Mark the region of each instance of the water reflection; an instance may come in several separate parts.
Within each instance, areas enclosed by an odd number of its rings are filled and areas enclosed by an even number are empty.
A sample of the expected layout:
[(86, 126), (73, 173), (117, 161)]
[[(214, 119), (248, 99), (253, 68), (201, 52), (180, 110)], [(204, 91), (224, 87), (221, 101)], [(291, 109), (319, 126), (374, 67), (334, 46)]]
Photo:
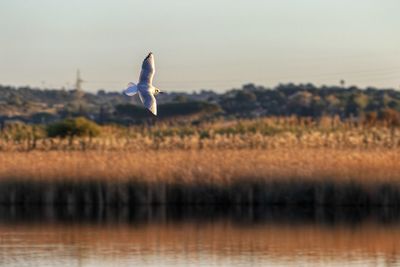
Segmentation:
[(396, 265), (400, 264), (400, 210), (393, 208), (335, 208), (323, 207), (317, 208), (291, 207), (245, 207), (203, 206), (178, 208), (169, 206), (109, 207), (86, 206), (81, 208), (71, 207), (42, 207), (2, 206), (0, 210), (0, 266), (181, 266), (261, 266), (270, 265), (293, 266), (308, 265), (321, 266), (352, 265), (357, 266)]

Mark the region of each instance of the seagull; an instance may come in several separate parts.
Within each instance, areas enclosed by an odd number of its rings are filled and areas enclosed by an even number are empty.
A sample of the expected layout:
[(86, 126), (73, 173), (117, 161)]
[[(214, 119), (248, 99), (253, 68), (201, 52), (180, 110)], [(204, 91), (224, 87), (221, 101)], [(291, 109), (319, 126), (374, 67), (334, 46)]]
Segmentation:
[(155, 71), (154, 57), (151, 51), (144, 60), (142, 64), (142, 67), (138, 84), (132, 82), (128, 83), (127, 88), (122, 92), (128, 96), (132, 96), (138, 93), (139, 97), (146, 108), (150, 110), (152, 114), (157, 115), (157, 105), (156, 101), (155, 96), (156, 95), (163, 92), (152, 84)]

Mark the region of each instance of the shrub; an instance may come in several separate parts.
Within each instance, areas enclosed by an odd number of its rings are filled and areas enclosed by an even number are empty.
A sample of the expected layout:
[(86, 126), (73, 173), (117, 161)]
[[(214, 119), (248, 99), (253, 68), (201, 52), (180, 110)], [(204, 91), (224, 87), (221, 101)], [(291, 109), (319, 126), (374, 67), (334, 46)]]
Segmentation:
[(94, 122), (82, 117), (76, 118), (69, 118), (62, 121), (51, 124), (46, 127), (48, 137), (63, 137), (61, 138), (78, 136), (82, 137), (85, 136), (94, 137), (100, 135), (100, 127)]

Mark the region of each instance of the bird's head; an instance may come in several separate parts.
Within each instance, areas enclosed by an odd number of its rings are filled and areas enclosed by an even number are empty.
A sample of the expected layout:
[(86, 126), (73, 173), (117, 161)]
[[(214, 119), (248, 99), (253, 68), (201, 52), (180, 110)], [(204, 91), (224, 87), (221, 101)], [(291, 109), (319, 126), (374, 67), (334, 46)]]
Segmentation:
[(155, 88), (154, 93), (154, 95), (157, 95), (161, 93), (162, 95), (164, 92), (157, 88)]

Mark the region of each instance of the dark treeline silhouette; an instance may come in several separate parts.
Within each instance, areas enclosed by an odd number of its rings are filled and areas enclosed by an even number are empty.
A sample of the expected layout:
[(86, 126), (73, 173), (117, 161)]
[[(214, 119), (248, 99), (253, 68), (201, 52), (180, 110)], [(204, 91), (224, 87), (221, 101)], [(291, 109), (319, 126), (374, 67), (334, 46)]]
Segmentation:
[[(233, 89), (224, 93), (218, 94), (212, 91), (203, 90), (195, 93), (178, 93), (174, 92), (161, 95), (158, 98), (160, 119), (180, 117), (210, 118), (211, 117), (250, 118), (266, 116), (293, 116), (318, 118), (322, 116), (337, 116), (343, 119), (350, 118), (363, 118), (372, 122), (383, 119), (393, 124), (400, 124), (400, 92), (393, 89), (361, 88), (354, 87), (324, 86), (318, 87), (310, 83), (306, 84), (281, 84), (272, 89), (252, 84), (243, 85), (241, 89)], [(96, 94), (74, 90), (43, 90), (26, 87), (20, 87), (0, 86), (0, 121), (13, 120), (19, 120), (30, 123), (47, 123), (70, 117), (84, 116), (99, 123), (116, 123), (127, 124), (138, 123), (154, 119), (151, 114), (144, 109), (137, 98), (129, 98), (118, 92), (107, 92), (100, 89)]]

